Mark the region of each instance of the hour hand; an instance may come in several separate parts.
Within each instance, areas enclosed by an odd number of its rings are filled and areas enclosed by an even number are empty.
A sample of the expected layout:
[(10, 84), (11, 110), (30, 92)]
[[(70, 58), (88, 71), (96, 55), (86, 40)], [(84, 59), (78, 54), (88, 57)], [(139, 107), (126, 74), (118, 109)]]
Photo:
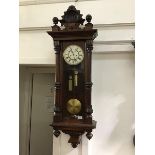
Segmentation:
[(74, 53), (72, 49), (70, 48), (71, 53), (72, 51), (72, 53), (74, 57)]

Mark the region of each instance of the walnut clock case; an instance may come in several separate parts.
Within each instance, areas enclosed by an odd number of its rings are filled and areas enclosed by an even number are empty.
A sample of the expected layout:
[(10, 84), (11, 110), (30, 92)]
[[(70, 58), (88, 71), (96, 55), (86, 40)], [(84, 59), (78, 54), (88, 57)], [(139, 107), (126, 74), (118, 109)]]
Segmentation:
[[(52, 31), (46, 32), (53, 38), (54, 44), (54, 48), (56, 56), (56, 71), (55, 94), (55, 102), (54, 117), (53, 122), (51, 125), (54, 130), (54, 134), (57, 138), (60, 134), (60, 130), (61, 131), (66, 134), (70, 135), (69, 143), (71, 143), (73, 148), (77, 147), (80, 142), (82, 134), (86, 133), (87, 138), (90, 139), (92, 138), (92, 129), (96, 128), (96, 121), (92, 120), (92, 115), (93, 111), (91, 103), (91, 89), (92, 85), (91, 78), (91, 64), (93, 45), (93, 41), (97, 35), (97, 29), (93, 29), (93, 25), (91, 22), (92, 17), (89, 15), (86, 16), (86, 23), (84, 26), (85, 19), (82, 18), (83, 15), (75, 7), (71, 5), (64, 14), (60, 20), (56, 17), (53, 18), (53, 22)], [(59, 22), (62, 26), (57, 26)]]

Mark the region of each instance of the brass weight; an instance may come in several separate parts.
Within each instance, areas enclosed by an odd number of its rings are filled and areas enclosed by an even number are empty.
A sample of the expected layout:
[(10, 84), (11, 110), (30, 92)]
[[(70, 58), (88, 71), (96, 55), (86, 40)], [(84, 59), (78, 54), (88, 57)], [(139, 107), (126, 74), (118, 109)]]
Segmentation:
[(68, 112), (74, 115), (79, 113), (81, 109), (81, 102), (79, 100), (75, 99), (70, 99), (67, 103), (67, 108)]

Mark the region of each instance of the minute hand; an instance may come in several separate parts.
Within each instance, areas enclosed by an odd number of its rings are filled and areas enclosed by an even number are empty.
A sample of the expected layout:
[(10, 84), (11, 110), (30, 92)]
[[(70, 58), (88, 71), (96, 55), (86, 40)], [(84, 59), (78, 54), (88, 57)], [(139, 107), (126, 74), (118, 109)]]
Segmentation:
[(74, 53), (70, 47), (70, 49), (74, 57)]

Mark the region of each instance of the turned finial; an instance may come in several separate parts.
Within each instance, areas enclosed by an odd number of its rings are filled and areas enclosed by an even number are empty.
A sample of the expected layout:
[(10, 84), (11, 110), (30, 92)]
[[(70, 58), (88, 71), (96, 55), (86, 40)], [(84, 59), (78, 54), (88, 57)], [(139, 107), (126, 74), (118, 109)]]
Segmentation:
[(86, 20), (89, 24), (91, 22), (92, 18), (92, 17), (89, 13), (86, 17)]
[(55, 25), (59, 23), (57, 22), (59, 21), (57, 17), (54, 17), (53, 20), (53, 22)]

